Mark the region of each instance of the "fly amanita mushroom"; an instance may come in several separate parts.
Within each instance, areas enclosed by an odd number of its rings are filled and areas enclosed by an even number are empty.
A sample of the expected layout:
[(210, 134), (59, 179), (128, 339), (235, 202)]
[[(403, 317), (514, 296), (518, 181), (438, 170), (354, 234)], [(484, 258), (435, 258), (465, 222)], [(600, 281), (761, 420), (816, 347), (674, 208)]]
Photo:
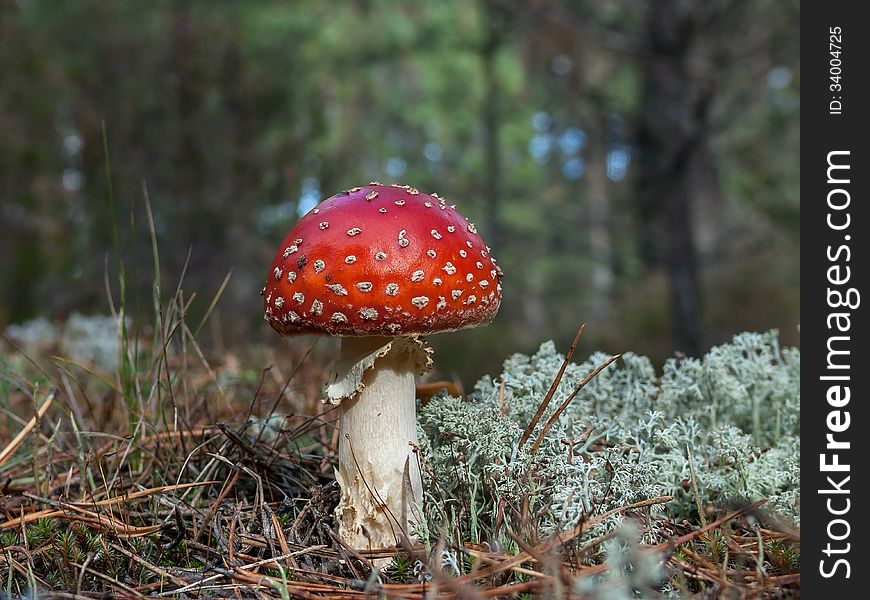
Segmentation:
[(371, 184), (330, 197), (302, 218), (284, 240), (269, 271), (263, 294), (266, 321), (282, 335), (315, 334), (341, 337), (341, 351), (331, 370), (325, 401), (340, 405), (339, 455), (336, 476), (342, 491), (336, 513), (341, 539), (356, 549), (386, 549), (409, 537), (422, 502), (422, 486), (417, 457), (412, 453), (417, 441), (415, 406), (415, 375), (429, 369), (431, 350), (419, 336), (478, 326), (494, 319), (501, 302), (501, 271), (473, 225), (438, 196), (422, 193), (410, 186)]

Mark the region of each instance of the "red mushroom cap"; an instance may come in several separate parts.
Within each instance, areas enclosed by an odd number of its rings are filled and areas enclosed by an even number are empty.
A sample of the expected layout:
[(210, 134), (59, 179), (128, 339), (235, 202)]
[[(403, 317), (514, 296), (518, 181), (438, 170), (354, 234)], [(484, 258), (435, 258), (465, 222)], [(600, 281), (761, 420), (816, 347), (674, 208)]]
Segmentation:
[(472, 327), (492, 321), (501, 303), (501, 271), (473, 225), (436, 194), (428, 195), (408, 186), (372, 184), (357, 187), (327, 199), (303, 217), (286, 237), (272, 264), (263, 290), (265, 318), (274, 329), (284, 335), (317, 334), (348, 336), (426, 334)]

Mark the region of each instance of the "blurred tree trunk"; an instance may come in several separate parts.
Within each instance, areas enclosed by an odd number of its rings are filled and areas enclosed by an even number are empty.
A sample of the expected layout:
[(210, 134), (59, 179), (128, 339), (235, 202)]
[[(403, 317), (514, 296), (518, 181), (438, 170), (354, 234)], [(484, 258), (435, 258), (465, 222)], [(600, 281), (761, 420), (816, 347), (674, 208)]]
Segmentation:
[(487, 240), (491, 248), (500, 248), (502, 235), (499, 208), (501, 189), (501, 162), (499, 137), (500, 119), (499, 111), (501, 94), (495, 62), (502, 45), (507, 15), (504, 7), (492, 0), (483, 0), (482, 5), (486, 20), (484, 38), (481, 50), (481, 56), (485, 86), (485, 93), (482, 117), (483, 126), (485, 170), (484, 193), (488, 222)]
[(613, 284), (611, 236), (609, 228), (610, 214), (608, 203), (607, 164), (606, 158), (608, 150), (606, 137), (605, 116), (596, 110), (587, 128), (589, 149), (587, 155), (586, 181), (587, 195), (589, 243), (592, 260), (593, 310), (603, 315), (609, 305)]
[[(207, 60), (203, 53), (201, 25), (193, 13), (194, 7), (180, 0), (176, 0), (173, 5), (169, 60), (173, 84), (175, 116), (178, 131), (172, 151), (175, 157), (176, 170), (172, 178), (183, 201), (177, 204), (179, 226), (185, 239), (196, 248), (209, 247), (213, 244), (203, 244), (206, 239), (216, 245), (224, 238), (223, 224), (212, 217), (219, 210), (215, 198), (204, 199), (208, 182), (207, 159), (202, 142), (200, 111), (204, 102), (203, 91), (206, 87), (203, 80), (203, 64)], [(184, 258), (179, 254), (175, 259), (180, 261)]]
[(699, 71), (695, 41), (700, 28), (697, 3), (680, 0), (651, 0), (648, 14), (645, 47), (641, 54), (641, 66), (645, 76), (636, 140), (637, 163), (636, 195), (642, 250), (647, 262), (654, 265), (664, 264), (669, 279), (672, 328), (676, 349), (690, 356), (698, 356), (702, 349), (701, 305), (695, 241), (693, 237), (693, 206), (702, 187), (697, 184), (705, 171), (708, 111), (713, 91), (710, 74)]

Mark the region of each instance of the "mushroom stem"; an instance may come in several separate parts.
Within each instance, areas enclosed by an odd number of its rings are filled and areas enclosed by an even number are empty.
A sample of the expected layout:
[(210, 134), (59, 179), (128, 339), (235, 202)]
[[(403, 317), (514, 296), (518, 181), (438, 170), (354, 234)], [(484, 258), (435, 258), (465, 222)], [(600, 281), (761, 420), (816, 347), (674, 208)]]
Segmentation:
[(336, 476), (341, 488), (341, 500), (336, 510), (340, 537), (352, 547), (360, 549), (376, 549), (392, 547), (411, 537), (411, 527), (416, 518), (412, 505), (420, 508), (422, 501), (422, 488), (417, 458), (410, 443), (417, 444), (415, 404), (415, 358), (411, 348), (404, 344), (390, 344), (392, 337), (342, 337), (339, 363), (346, 365), (370, 361), (373, 354), (389, 346), (385, 354), (368, 364), (356, 394), (340, 403), (339, 465)]

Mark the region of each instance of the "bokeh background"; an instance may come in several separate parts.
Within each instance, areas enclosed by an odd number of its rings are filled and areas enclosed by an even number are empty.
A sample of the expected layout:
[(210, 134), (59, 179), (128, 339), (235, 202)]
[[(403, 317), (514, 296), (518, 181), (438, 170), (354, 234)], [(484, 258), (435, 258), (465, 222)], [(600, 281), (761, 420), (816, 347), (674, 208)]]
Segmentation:
[(147, 2), (0, 0), (0, 328), (41, 316), (60, 322), (73, 313), (108, 314), (107, 280), (117, 301), (120, 264), (133, 316), (147, 323), (155, 275), (144, 197), (146, 188), (159, 241), (161, 282), (173, 289), (185, 269), (184, 288), (198, 293), (188, 310), (196, 323), (229, 271), (233, 274), (202, 337), (223, 345), (287, 345), (263, 322), (260, 289), (277, 246), (301, 214), (341, 190), (373, 180), (405, 183), (446, 197), (476, 224), (506, 272), (502, 312), (489, 328), (433, 337), (440, 374), (472, 382), (514, 351), (530, 351), (549, 338), (565, 349), (581, 321), (588, 324), (582, 357), (593, 349), (639, 352), (659, 363), (676, 352), (695, 355), (743, 330), (781, 329), (783, 344), (799, 344), (799, 4), (797, 0), (440, 0), (276, 1), (154, 0)]

